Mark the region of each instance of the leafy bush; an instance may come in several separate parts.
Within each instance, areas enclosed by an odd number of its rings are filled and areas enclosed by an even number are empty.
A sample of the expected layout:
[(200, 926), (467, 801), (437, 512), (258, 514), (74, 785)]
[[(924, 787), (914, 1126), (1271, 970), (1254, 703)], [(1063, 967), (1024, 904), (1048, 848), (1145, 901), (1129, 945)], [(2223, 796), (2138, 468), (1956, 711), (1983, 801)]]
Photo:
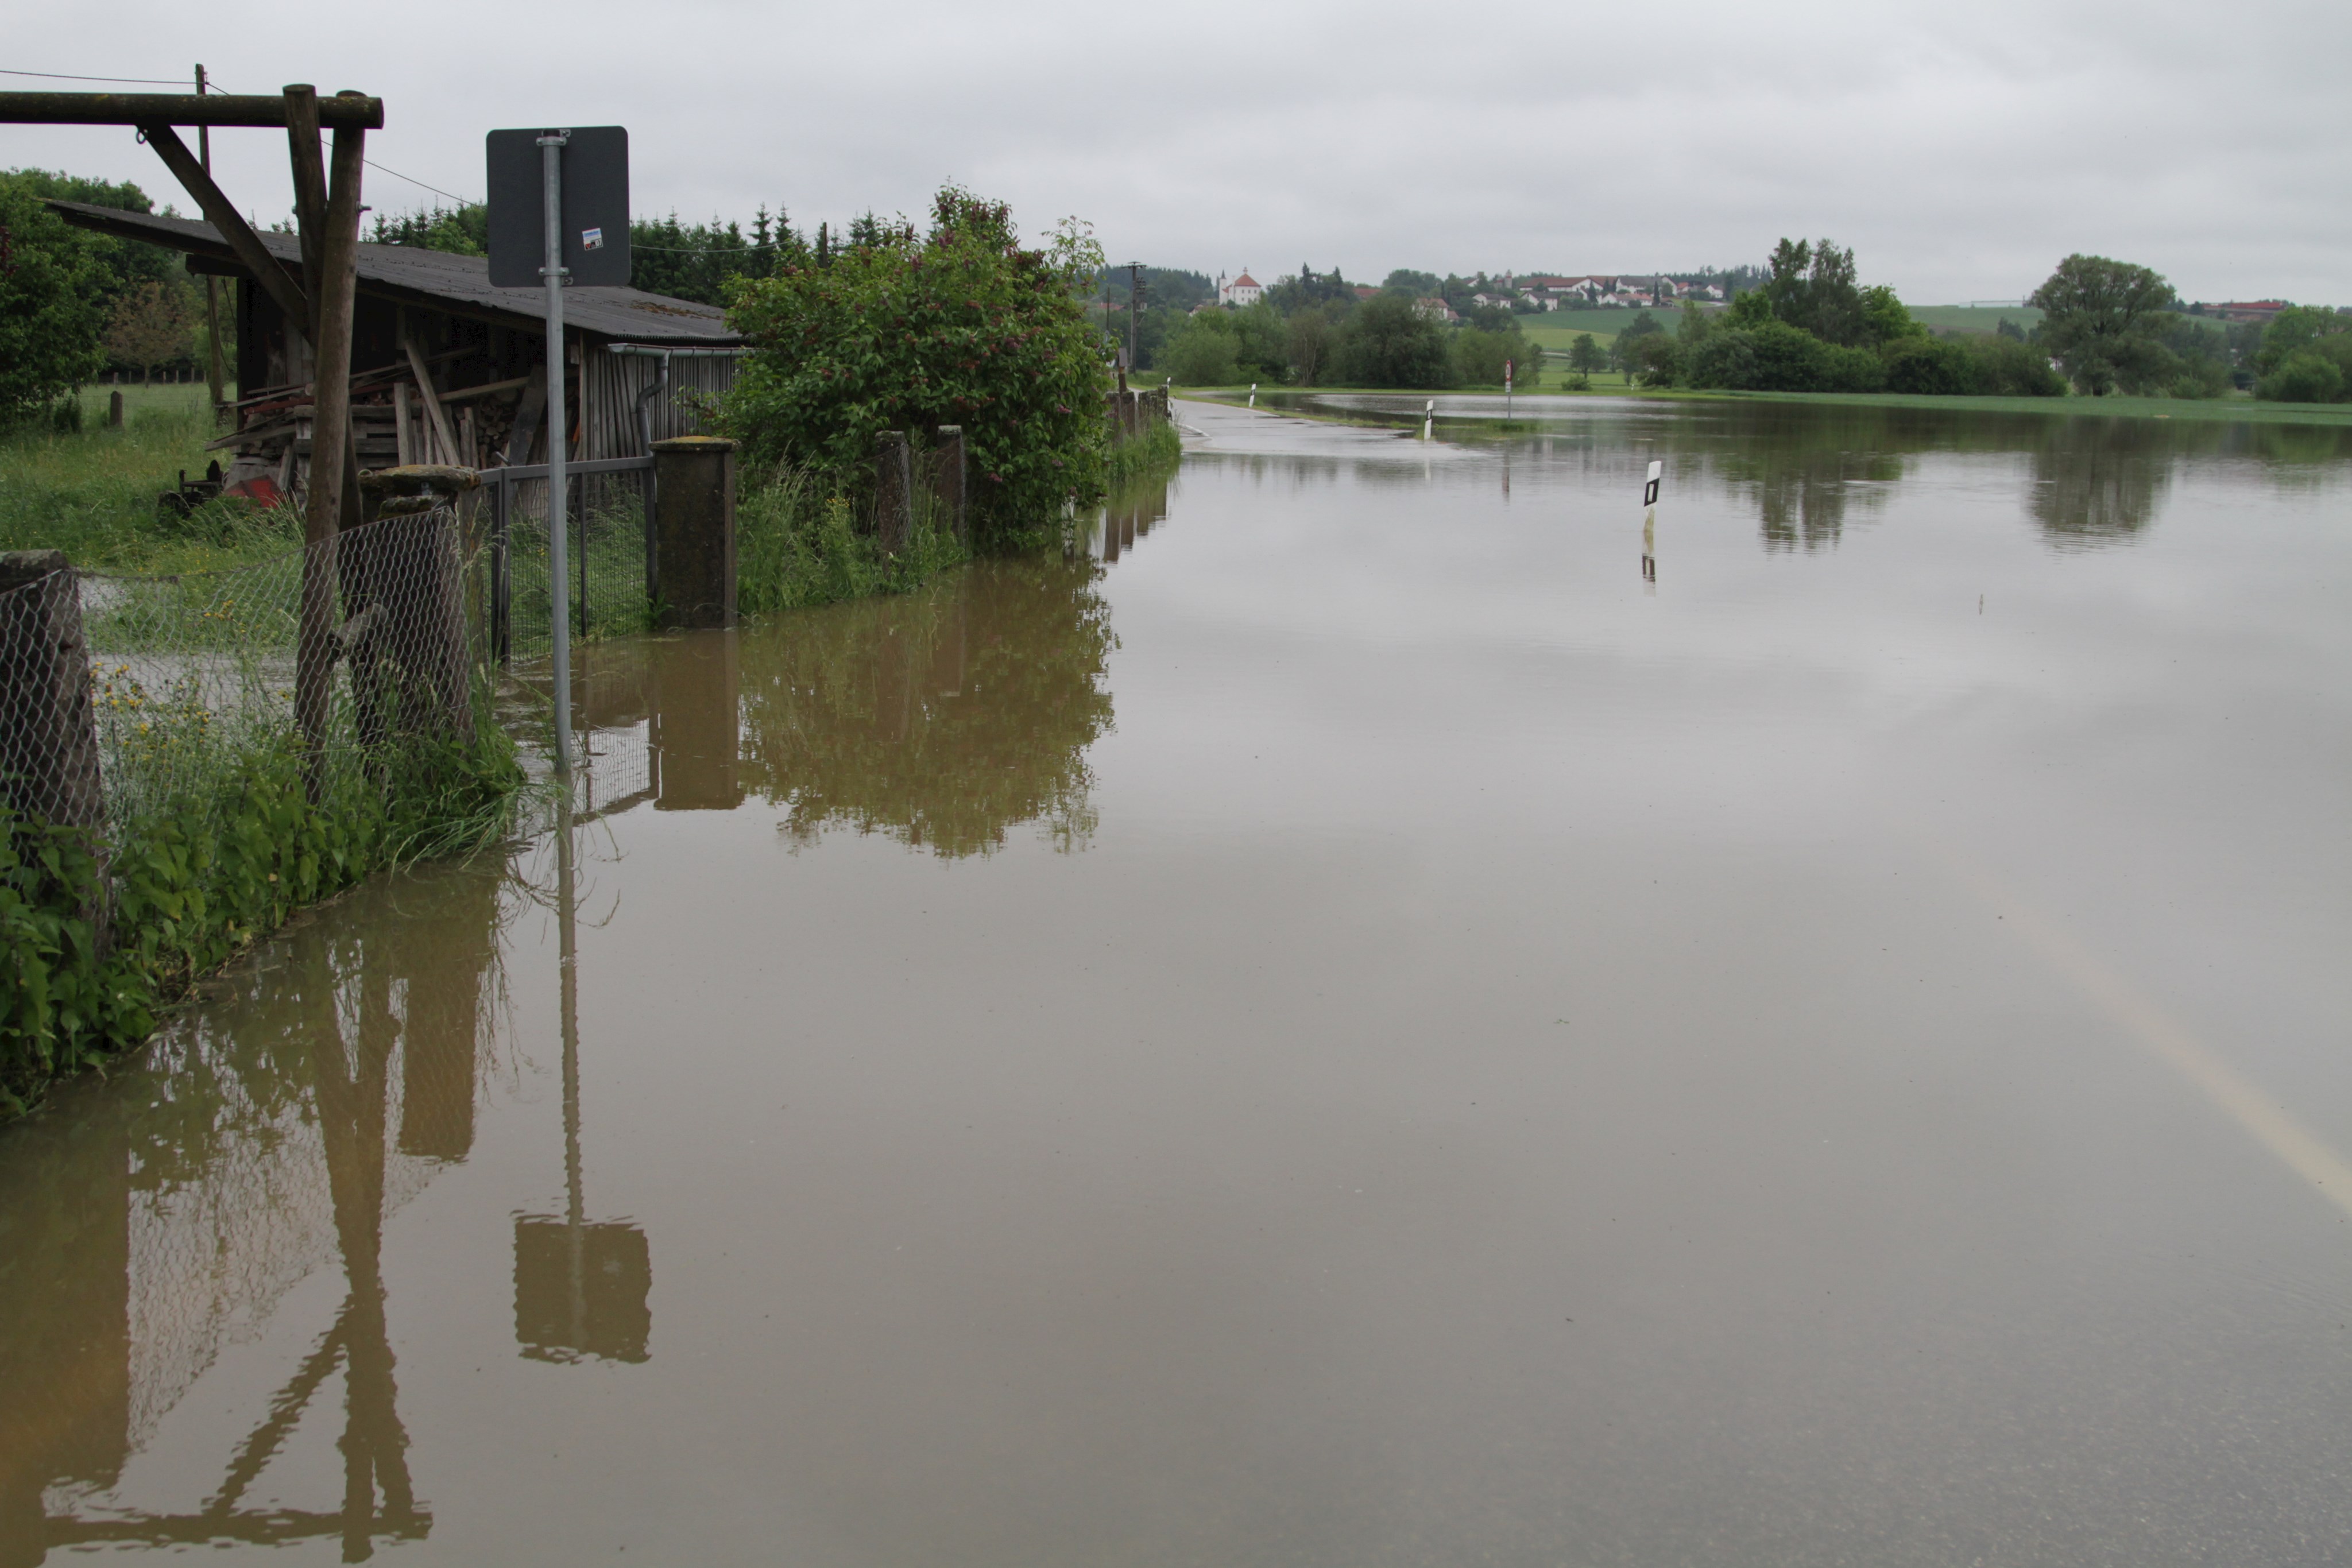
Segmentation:
[(2323, 347), (2331, 340), (2352, 335), (2352, 318), (2319, 307), (2292, 306), (2285, 308), (2261, 329), (2260, 340), (2253, 352), (2253, 368), (2259, 375), (2267, 376), (2281, 368), (2286, 360), (2299, 350)]
[(1237, 335), (1226, 312), (1213, 308), (1189, 316), (1160, 350), (1160, 361), (1171, 382), (1192, 386), (1232, 385), (1240, 380)]
[(1987, 395), (2015, 396), (2063, 396), (2068, 389), (2066, 380), (2051, 363), (2045, 350), (2019, 339), (1997, 333), (1990, 335), (1973, 335), (1958, 340), (1969, 347), (1979, 366), (1979, 391)]
[[(411, 739), (330, 771), (315, 802), (305, 791), (300, 752), (290, 735), (238, 751), (201, 772), (201, 786), (143, 795), (137, 811), (111, 830), (107, 852), (89, 833), (29, 820), (0, 802), (0, 1121), (26, 1110), (50, 1081), (135, 1045), (153, 1030), (159, 1011), (202, 975), (283, 923), (294, 910), (341, 891), (386, 865), (467, 846), (495, 833), (521, 776), (505, 733), (485, 723), (472, 741)], [(201, 743), (202, 716), (190, 716), (184, 735), (156, 734), (155, 747)], [(101, 951), (96, 911), (107, 909), (107, 940)]]
[(2257, 396), (2268, 401), (2312, 403), (2344, 402), (2347, 381), (2344, 370), (2335, 360), (2316, 348), (2304, 347), (2286, 356), (2271, 373), (2260, 379)]
[(1418, 311), (1412, 299), (1401, 294), (1386, 294), (1367, 301), (1348, 318), (1338, 359), (1339, 379), (1349, 385), (1423, 390), (1453, 385), (1454, 367), (1444, 329)]
[(1512, 362), (1514, 387), (1523, 391), (1535, 387), (1539, 380), (1540, 355), (1515, 327), (1506, 332), (1473, 327), (1456, 332), (1452, 346), (1455, 377), (1462, 384), (1500, 386), (1504, 381), (1506, 361)]
[(744, 444), (748, 460), (817, 469), (844, 497), (869, 497), (876, 437), (888, 429), (933, 434), (940, 424), (961, 424), (970, 457), (974, 537), (992, 549), (1016, 546), (1055, 526), (1066, 506), (1099, 496), (1108, 433), (1102, 405), (1108, 381), (1075, 289), (1100, 268), (1099, 247), (1066, 225), (1045, 250), (1023, 247), (1006, 208), (950, 186), (937, 196), (929, 235), (919, 238), (910, 228), (876, 229), (868, 242), (833, 255), (827, 267), (789, 266), (772, 277), (735, 281), (730, 317), (753, 350), (724, 405), (723, 424)]
[(1936, 395), (1962, 395), (1980, 391), (1979, 363), (1964, 344), (1949, 340), (1911, 336), (1890, 343), (1884, 356), (1886, 391), (1897, 393)]

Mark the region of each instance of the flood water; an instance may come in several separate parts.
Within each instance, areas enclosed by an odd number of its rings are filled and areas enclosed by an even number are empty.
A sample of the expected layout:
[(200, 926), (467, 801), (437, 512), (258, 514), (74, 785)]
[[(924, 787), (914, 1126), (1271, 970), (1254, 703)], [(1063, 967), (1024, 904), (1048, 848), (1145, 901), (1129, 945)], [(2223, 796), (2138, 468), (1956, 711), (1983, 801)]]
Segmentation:
[[(290, 1562), (1099, 1564), (2324, 1564), (2352, 1561), (2352, 430), (1738, 404), (1575, 404), (1450, 400), (1436, 442), (1409, 437), (1419, 399), (1318, 406), (1380, 427), (1180, 403), (1197, 437), (1176, 480), (1125, 497), (1067, 559), (980, 566), (916, 596), (584, 653), (577, 699), (595, 752), (572, 829), (504, 862), (387, 878), (297, 922), (126, 1067), (0, 1135), (0, 1564), (202, 1544)], [(1641, 483), (1653, 458), (1665, 470), (1646, 547)]]

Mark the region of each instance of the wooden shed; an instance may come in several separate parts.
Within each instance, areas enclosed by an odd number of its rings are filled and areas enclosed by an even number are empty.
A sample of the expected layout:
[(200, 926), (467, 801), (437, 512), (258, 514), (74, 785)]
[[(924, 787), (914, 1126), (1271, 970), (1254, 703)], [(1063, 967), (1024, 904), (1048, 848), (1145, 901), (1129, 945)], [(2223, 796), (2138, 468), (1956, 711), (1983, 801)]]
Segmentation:
[[(413, 462), (452, 462), (477, 468), (546, 461), (544, 298), (540, 289), (492, 287), (485, 259), (406, 246), (359, 245), (352, 382), (355, 435), (362, 468)], [(580, 460), (644, 455), (650, 441), (702, 432), (701, 404), (731, 386), (744, 347), (719, 308), (624, 287), (580, 287), (565, 291), (565, 336), (571, 366), (569, 457)], [(235, 456), (224, 465), (226, 487), (266, 500), (293, 497), (303, 489), (310, 455), (310, 347), (209, 224), (65, 201), (50, 202), (62, 219), (86, 229), (185, 252), (191, 272), (236, 279), (236, 427), (213, 444)], [(299, 239), (291, 233), (262, 233), (261, 242), (299, 272)]]

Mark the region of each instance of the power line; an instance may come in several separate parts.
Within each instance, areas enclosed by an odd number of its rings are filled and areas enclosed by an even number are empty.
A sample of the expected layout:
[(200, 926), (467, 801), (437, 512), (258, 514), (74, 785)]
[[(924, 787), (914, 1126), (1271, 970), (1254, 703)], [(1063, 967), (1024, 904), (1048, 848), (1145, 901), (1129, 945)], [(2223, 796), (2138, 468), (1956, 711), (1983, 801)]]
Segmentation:
[[(478, 200), (456, 194), (399, 172), (371, 159), (362, 159), (363, 162), (369, 167), (458, 204), (461, 207), (483, 204)], [(225, 92), (215, 78), (207, 84), (211, 91)], [(103, 78), (76, 78), (80, 79), (107, 79)]]
[(372, 160), (363, 160), (367, 166), (457, 203), (462, 206), (477, 206), (484, 204), (478, 199), (460, 196), (406, 175)]
[(134, 78), (44, 72), (0, 68), (0, 74), (51, 79), (147, 85), (162, 85), (186, 86), (185, 78)]

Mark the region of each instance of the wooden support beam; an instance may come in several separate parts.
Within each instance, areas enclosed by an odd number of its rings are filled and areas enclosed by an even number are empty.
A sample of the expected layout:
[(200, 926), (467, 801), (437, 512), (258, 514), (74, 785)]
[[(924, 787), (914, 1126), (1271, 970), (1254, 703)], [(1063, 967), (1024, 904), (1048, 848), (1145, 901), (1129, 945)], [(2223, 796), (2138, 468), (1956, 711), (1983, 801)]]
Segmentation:
[[(41, 91), (37, 92), (0, 92), (0, 123), (236, 126), (274, 128), (285, 126), (285, 103), (282, 96), (165, 94), (146, 95)], [(321, 120), (329, 126), (380, 130), (383, 123), (382, 99), (346, 92), (321, 102)]]
[(300, 285), (265, 246), (169, 124), (156, 122), (141, 125), (142, 133), (243, 265), (292, 323), (308, 323), (311, 310)]
[(449, 425), (433, 384), (429, 370), (409, 330), (407, 313), (403, 309), (397, 319), (399, 342), (407, 358), (415, 379), (418, 394), (435, 438), (439, 443), (441, 462), (452, 464), (457, 462), (457, 448)]

